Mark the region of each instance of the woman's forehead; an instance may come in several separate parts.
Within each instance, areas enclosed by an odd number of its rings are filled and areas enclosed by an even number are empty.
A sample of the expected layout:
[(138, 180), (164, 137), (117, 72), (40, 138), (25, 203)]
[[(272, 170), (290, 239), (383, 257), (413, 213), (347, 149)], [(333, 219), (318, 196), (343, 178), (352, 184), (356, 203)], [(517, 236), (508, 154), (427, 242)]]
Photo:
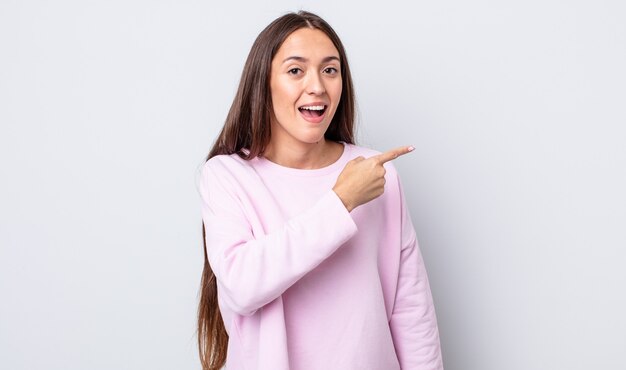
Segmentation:
[(339, 53), (332, 41), (324, 32), (318, 29), (305, 28), (301, 28), (290, 34), (285, 40), (277, 52), (274, 58), (276, 62), (281, 63), (289, 59), (298, 59), (303, 61), (328, 59), (330, 57), (339, 60)]

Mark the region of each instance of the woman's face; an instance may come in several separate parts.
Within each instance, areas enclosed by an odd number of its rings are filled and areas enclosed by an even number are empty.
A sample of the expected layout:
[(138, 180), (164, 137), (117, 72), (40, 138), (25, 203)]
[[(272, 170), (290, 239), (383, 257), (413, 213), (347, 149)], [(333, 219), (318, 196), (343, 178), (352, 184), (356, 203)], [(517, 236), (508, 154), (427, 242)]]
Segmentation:
[(270, 87), (273, 106), (273, 113), (271, 131), (271, 145), (298, 146), (317, 143), (322, 139), (336, 111), (342, 93), (342, 80), (339, 53), (327, 35), (318, 29), (300, 28), (287, 37), (276, 54), (271, 65)]

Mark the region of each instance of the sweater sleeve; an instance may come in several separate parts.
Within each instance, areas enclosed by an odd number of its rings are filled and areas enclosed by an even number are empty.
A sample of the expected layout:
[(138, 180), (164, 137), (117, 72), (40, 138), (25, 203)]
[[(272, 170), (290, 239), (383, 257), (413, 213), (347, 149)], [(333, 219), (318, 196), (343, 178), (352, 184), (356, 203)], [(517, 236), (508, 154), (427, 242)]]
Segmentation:
[(395, 301), (390, 322), (390, 326), (397, 355), (402, 369), (409, 370), (442, 370), (443, 368), (439, 336), (436, 316), (427, 274), (420, 250), (418, 245), (415, 231), (408, 212), (401, 186), (400, 184), (402, 243), (397, 287)]
[[(279, 297), (283, 292), (318, 265), (355, 234), (357, 230), (355, 223), (337, 195), (330, 189), (311, 208), (288, 220), (280, 227), (266, 234), (259, 235), (257, 229), (254, 233), (252, 223), (256, 225), (267, 215), (259, 214), (251, 215), (245, 212), (241, 200), (246, 197), (263, 196), (263, 194), (254, 194), (254, 187), (260, 184), (241, 184), (237, 188), (227, 185), (220, 167), (204, 165), (198, 185), (202, 200), (202, 216), (206, 231), (206, 246), (209, 263), (216, 277), (220, 296), (233, 311), (242, 315), (250, 315), (263, 306)], [(250, 194), (242, 194), (237, 192), (250, 192)]]

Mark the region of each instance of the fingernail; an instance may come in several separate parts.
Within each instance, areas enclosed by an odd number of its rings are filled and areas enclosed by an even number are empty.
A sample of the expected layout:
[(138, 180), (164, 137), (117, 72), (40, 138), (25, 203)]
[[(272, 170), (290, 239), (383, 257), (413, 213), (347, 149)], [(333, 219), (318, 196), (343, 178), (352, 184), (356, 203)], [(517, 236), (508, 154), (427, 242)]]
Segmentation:
[(415, 148), (416, 147), (410, 146), (409, 145), (408, 150), (409, 152), (413, 151)]

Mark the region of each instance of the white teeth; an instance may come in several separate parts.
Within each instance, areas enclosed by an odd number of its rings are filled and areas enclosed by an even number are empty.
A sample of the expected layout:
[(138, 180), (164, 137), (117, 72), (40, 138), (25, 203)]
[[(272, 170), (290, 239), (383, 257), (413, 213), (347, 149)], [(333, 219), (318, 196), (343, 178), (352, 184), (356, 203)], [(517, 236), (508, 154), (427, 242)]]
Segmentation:
[(302, 107), (299, 109), (314, 110), (323, 110), (324, 108), (324, 106), (322, 105), (320, 106), (308, 106)]

